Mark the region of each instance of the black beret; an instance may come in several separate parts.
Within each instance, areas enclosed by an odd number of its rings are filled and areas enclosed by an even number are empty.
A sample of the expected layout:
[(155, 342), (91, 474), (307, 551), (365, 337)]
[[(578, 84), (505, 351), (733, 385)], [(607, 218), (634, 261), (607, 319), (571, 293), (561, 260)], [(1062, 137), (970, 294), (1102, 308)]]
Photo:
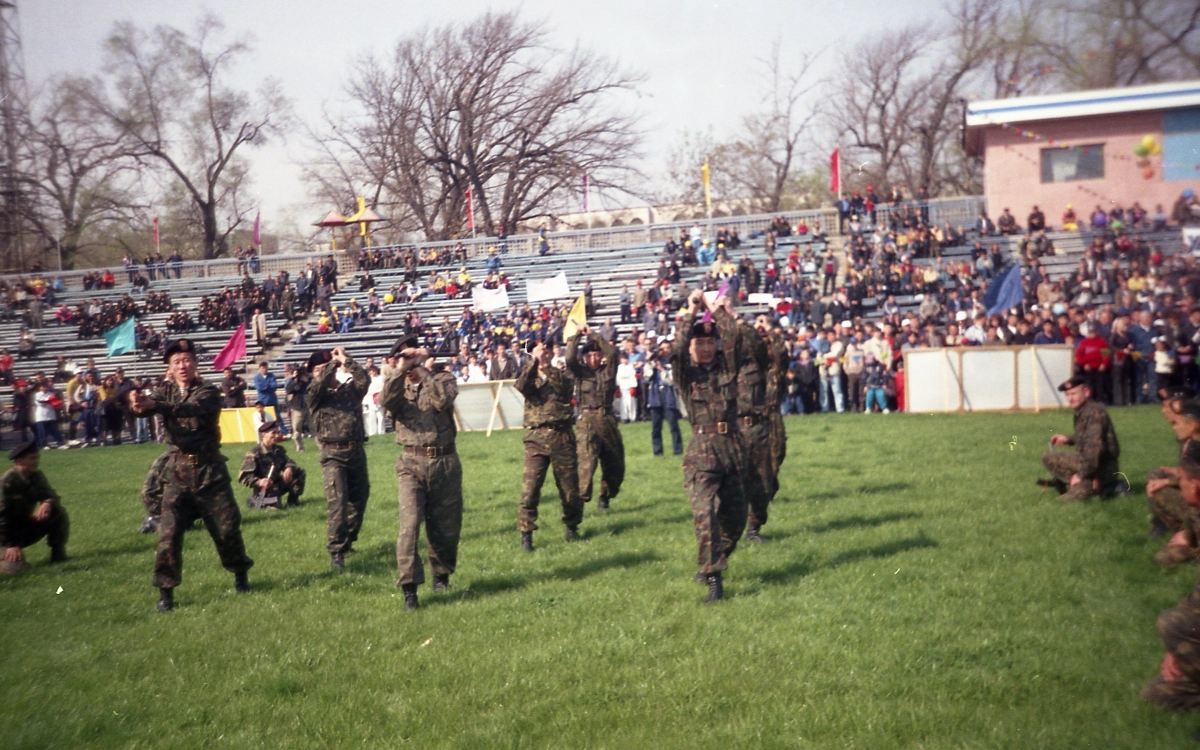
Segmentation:
[(37, 452), (38, 449), (36, 440), (31, 439), (20, 444), (9, 453), (9, 459), (14, 461), (25, 455)]
[(717, 337), (717, 331), (716, 324), (711, 321), (702, 321), (695, 323), (692, 327), (691, 334), (693, 338), (713, 338)]
[(530, 338), (525, 342), (524, 347), (527, 353), (532, 354), (534, 350), (540, 342), (534, 338)]
[(602, 349), (598, 341), (592, 339), (588, 339), (581, 348), (580, 353), (585, 354), (592, 352), (602, 352)]
[(263, 423), (258, 429), (259, 434), (266, 434), (270, 432), (279, 430), (280, 428), (278, 421), (272, 420)]
[(1064, 392), (1070, 389), (1083, 385), (1088, 385), (1088, 380), (1080, 376), (1073, 376), (1061, 384), (1058, 388), (1059, 392)]
[(1174, 399), (1169, 401), (1170, 407), (1174, 413), (1200, 422), (1200, 400), (1190, 399)]
[(414, 333), (410, 333), (402, 336), (395, 342), (388, 356), (397, 357), (403, 349), (410, 348), (418, 348), (420, 344), (420, 340), (418, 335)]
[(165, 348), (163, 358), (164, 363), (169, 363), (171, 356), (177, 353), (190, 353), (195, 357), (196, 355), (194, 343), (187, 339), (179, 339), (169, 343)]
[(332, 361), (332, 350), (324, 349), (312, 352), (306, 363), (306, 368), (310, 371), (319, 365), (325, 364)]

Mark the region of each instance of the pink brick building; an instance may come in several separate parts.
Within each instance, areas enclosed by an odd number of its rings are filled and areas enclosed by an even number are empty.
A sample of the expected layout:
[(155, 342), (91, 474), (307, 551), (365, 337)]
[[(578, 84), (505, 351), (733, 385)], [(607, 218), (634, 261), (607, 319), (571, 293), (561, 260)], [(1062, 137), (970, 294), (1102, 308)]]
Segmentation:
[[(1033, 205), (1039, 205), (1050, 225), (1061, 229), (1061, 216), (1069, 204), (1084, 224), (1097, 205), (1131, 207), (1136, 200), (1151, 214), (1160, 203), (1168, 214), (1184, 189), (1190, 188), (1200, 194), (1200, 81), (1185, 82), (968, 103), (966, 115), (965, 143), (968, 153), (984, 157), (984, 191), (990, 216), (994, 221), (1007, 206), (1022, 226)], [(1150, 135), (1160, 153), (1139, 157), (1134, 148)]]

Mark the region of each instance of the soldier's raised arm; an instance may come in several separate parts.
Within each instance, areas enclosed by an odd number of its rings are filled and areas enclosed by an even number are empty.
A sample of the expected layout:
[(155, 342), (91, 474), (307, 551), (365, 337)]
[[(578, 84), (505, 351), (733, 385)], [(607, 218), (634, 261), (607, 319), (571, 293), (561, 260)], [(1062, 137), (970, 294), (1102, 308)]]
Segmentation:
[(325, 395), (330, 388), (330, 383), (335, 379), (337, 368), (333, 363), (327, 363), (318, 374), (314, 376), (308, 387), (306, 394), (307, 403), (310, 409), (314, 410), (319, 407), (323, 400)]
[(156, 391), (150, 398), (153, 402), (153, 407), (140, 413), (156, 412), (166, 418), (190, 418), (221, 411), (222, 398), (220, 390), (214, 385), (206, 384), (199, 387), (187, 400), (180, 402), (172, 402), (167, 399), (166, 391)]
[(366, 370), (349, 355), (345, 355), (345, 366), (352, 378), (352, 386), (360, 399), (365, 397), (370, 385), (370, 377)]
[(453, 405), (458, 394), (457, 381), (451, 373), (447, 372), (431, 373), (422, 367), (422, 388), (429, 388), (430, 400), (435, 409), (439, 411), (448, 411), (453, 409)]
[(525, 396), (529, 397), (537, 394), (536, 383), (536, 379), (538, 371), (538, 359), (534, 356), (530, 361), (522, 370), (515, 382), (514, 387)]
[(567, 343), (565, 355), (565, 360), (568, 370), (578, 375), (582, 373), (583, 368), (579, 361), (578, 353), (579, 343), (583, 335), (582, 330), (577, 329), (574, 335), (572, 335)]

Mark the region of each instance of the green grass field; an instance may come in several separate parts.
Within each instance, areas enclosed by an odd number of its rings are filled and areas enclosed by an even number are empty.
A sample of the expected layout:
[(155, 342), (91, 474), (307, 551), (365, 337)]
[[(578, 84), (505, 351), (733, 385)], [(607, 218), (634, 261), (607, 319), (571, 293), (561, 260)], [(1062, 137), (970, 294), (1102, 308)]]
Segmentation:
[[(1162, 658), (1154, 619), (1195, 585), (1195, 567), (1165, 573), (1153, 566), (1143, 488), (1146, 470), (1175, 458), (1174, 439), (1154, 407), (1114, 411), (1133, 497), (1068, 506), (1033, 486), (1050, 433), (1070, 430), (1070, 413), (921, 416), (823, 416), (789, 419), (789, 452), (765, 545), (739, 548), (726, 575), (726, 601), (703, 608), (704, 589), (693, 582), (695, 545), (677, 457), (652, 458), (647, 424), (625, 427), (628, 471), (625, 488), (608, 513), (589, 507), (580, 542), (562, 542), (556, 495), (546, 502), (535, 554), (521, 553), (515, 520), (521, 470), (520, 432), (460, 435), (467, 507), (458, 572), (448, 595), (421, 588), (422, 609), (405, 614), (395, 580), (395, 444), (379, 438), (369, 445), (373, 491), (362, 536), (344, 572), (331, 572), (324, 549), (324, 507), (315, 450), (298, 455), (311, 477), (303, 507), (282, 513), (244, 512), (254, 594), (237, 597), (204, 531), (189, 533), (176, 612), (158, 615), (150, 582), (154, 538), (135, 534), (142, 514), (137, 495), (157, 445), (45, 453), (42, 466), (72, 514), (71, 561), (50, 567), (45, 545), (29, 550), (30, 570), (0, 582), (0, 746), (7, 748), (148, 748), (551, 747), (656, 748), (738, 747), (873, 748), (1190, 748), (1200, 717), (1161, 714), (1138, 698)], [(246, 446), (226, 446), (235, 467)]]

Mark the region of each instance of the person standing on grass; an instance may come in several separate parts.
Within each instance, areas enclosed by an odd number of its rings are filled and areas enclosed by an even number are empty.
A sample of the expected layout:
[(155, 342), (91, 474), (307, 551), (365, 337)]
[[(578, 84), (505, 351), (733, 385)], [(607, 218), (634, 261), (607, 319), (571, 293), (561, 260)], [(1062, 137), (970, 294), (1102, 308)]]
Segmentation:
[(1068, 402), (1074, 411), (1074, 435), (1054, 434), (1049, 441), (1052, 446), (1074, 445), (1077, 452), (1057, 452), (1053, 450), (1043, 455), (1043, 463), (1055, 477), (1049, 480), (1038, 480), (1039, 484), (1056, 488), (1065, 502), (1087, 499), (1118, 482), (1120, 447), (1110, 417), (1103, 406), (1091, 398), (1091, 392), (1085, 377), (1075, 376), (1060, 385), (1058, 390), (1066, 393)]
[(8, 455), (15, 465), (0, 478), (0, 548), (3, 554), (4, 572), (18, 573), (26, 566), (22, 549), (29, 546), (46, 537), (51, 550), (51, 563), (66, 561), (66, 545), (69, 535), (69, 519), (58, 495), (50, 486), (44, 474), (39, 469), (40, 455), (35, 441), (25, 441)]
[(393, 418), (397, 443), (402, 447), (396, 466), (398, 481), (399, 526), (396, 553), (399, 577), (397, 583), (403, 591), (405, 610), (418, 608), (417, 587), (425, 581), (424, 567), (418, 548), (421, 523), (425, 523), (428, 556), (434, 579), (433, 591), (449, 590), (449, 579), (456, 568), (463, 513), (462, 468), (456, 449), (456, 428), (453, 406), (459, 390), (454, 376), (444, 368), (434, 365), (428, 349), (420, 348), (417, 334), (407, 334), (393, 346), (390, 356), (400, 358), (400, 365), (388, 376), (379, 401)]
[(576, 404), (580, 411), (576, 426), (580, 494), (584, 503), (592, 501), (593, 477), (598, 463), (603, 472), (599, 490), (598, 509), (607, 509), (611, 499), (618, 495), (625, 475), (625, 452), (621, 433), (613, 412), (613, 399), (616, 387), (617, 351), (613, 345), (584, 325), (570, 338), (565, 356), (566, 366), (575, 378)]
[(305, 367), (295, 366), (289, 371), (285, 381), (285, 391), (290, 418), (292, 437), (298, 452), (304, 452), (303, 436), (309, 429), (307, 416), (306, 393), (311, 377)]
[(164, 483), (159, 531), (160, 535), (155, 559), (153, 585), (160, 590), (159, 612), (170, 611), (174, 606), (173, 591), (182, 581), (182, 552), (184, 533), (196, 517), (203, 520), (215, 545), (224, 568), (235, 575), (235, 589), (239, 594), (251, 591), (246, 572), (255, 564), (247, 555), (240, 528), (241, 518), (233, 493), (225, 457), (220, 454), (220, 430), (221, 392), (198, 376), (194, 344), (188, 339), (178, 339), (166, 347), (163, 358), (168, 367), (168, 378), (149, 396), (130, 391), (131, 408), (136, 415), (161, 414), (167, 441), (171, 444), (164, 470)]
[(530, 360), (516, 379), (515, 387), (525, 398), (523, 422), (526, 429), (523, 440), (525, 449), (522, 492), (519, 505), (518, 520), (522, 550), (533, 552), (533, 533), (537, 528), (538, 508), (541, 490), (548, 470), (552, 467), (563, 510), (562, 519), (566, 528), (565, 537), (568, 541), (578, 539), (578, 527), (583, 520), (584, 504), (578, 488), (579, 477), (576, 440), (572, 422), (573, 413), (572, 400), (574, 385), (569, 373), (550, 366), (551, 350), (544, 343), (531, 341)]
[(693, 433), (683, 461), (684, 484), (691, 504), (698, 547), (698, 579), (708, 585), (707, 604), (723, 599), (722, 575), (746, 525), (747, 509), (743, 482), (746, 471), (746, 453), (734, 425), (737, 415), (737, 374), (743, 346), (739, 335), (731, 341), (720, 340), (715, 322), (695, 320), (704, 298), (700, 289), (691, 294), (679, 328), (672, 355), (672, 371), (681, 397), (685, 399)]
[(662, 338), (658, 354), (652, 358), (649, 364), (650, 372), (642, 381), (647, 393), (647, 405), (651, 418), (651, 433), (652, 451), (654, 456), (662, 456), (664, 452), (662, 433), (663, 421), (667, 422), (671, 434), (673, 455), (683, 454), (683, 443), (679, 425), (681, 417), (676, 398), (670, 366), (671, 343)]
[[(1166, 650), (1159, 673), (1141, 692), (1143, 699), (1161, 708), (1173, 710), (1200, 710), (1200, 583), (1178, 606), (1162, 613), (1157, 620), (1157, 630)], [(1194, 508), (1200, 508), (1200, 442), (1193, 441), (1184, 449), (1179, 468), (1180, 490), (1185, 501)]]
[(364, 446), (365, 432), (361, 402), (369, 387), (369, 378), (365, 370), (346, 353), (343, 347), (330, 350), (319, 350), (311, 354), (307, 366), (314, 373), (306, 395), (313, 430), (320, 448), (320, 456), (327, 502), (327, 549), (331, 557), (331, 569), (345, 568), (344, 556), (349, 552), (360, 531), (370, 491), (369, 477)]

